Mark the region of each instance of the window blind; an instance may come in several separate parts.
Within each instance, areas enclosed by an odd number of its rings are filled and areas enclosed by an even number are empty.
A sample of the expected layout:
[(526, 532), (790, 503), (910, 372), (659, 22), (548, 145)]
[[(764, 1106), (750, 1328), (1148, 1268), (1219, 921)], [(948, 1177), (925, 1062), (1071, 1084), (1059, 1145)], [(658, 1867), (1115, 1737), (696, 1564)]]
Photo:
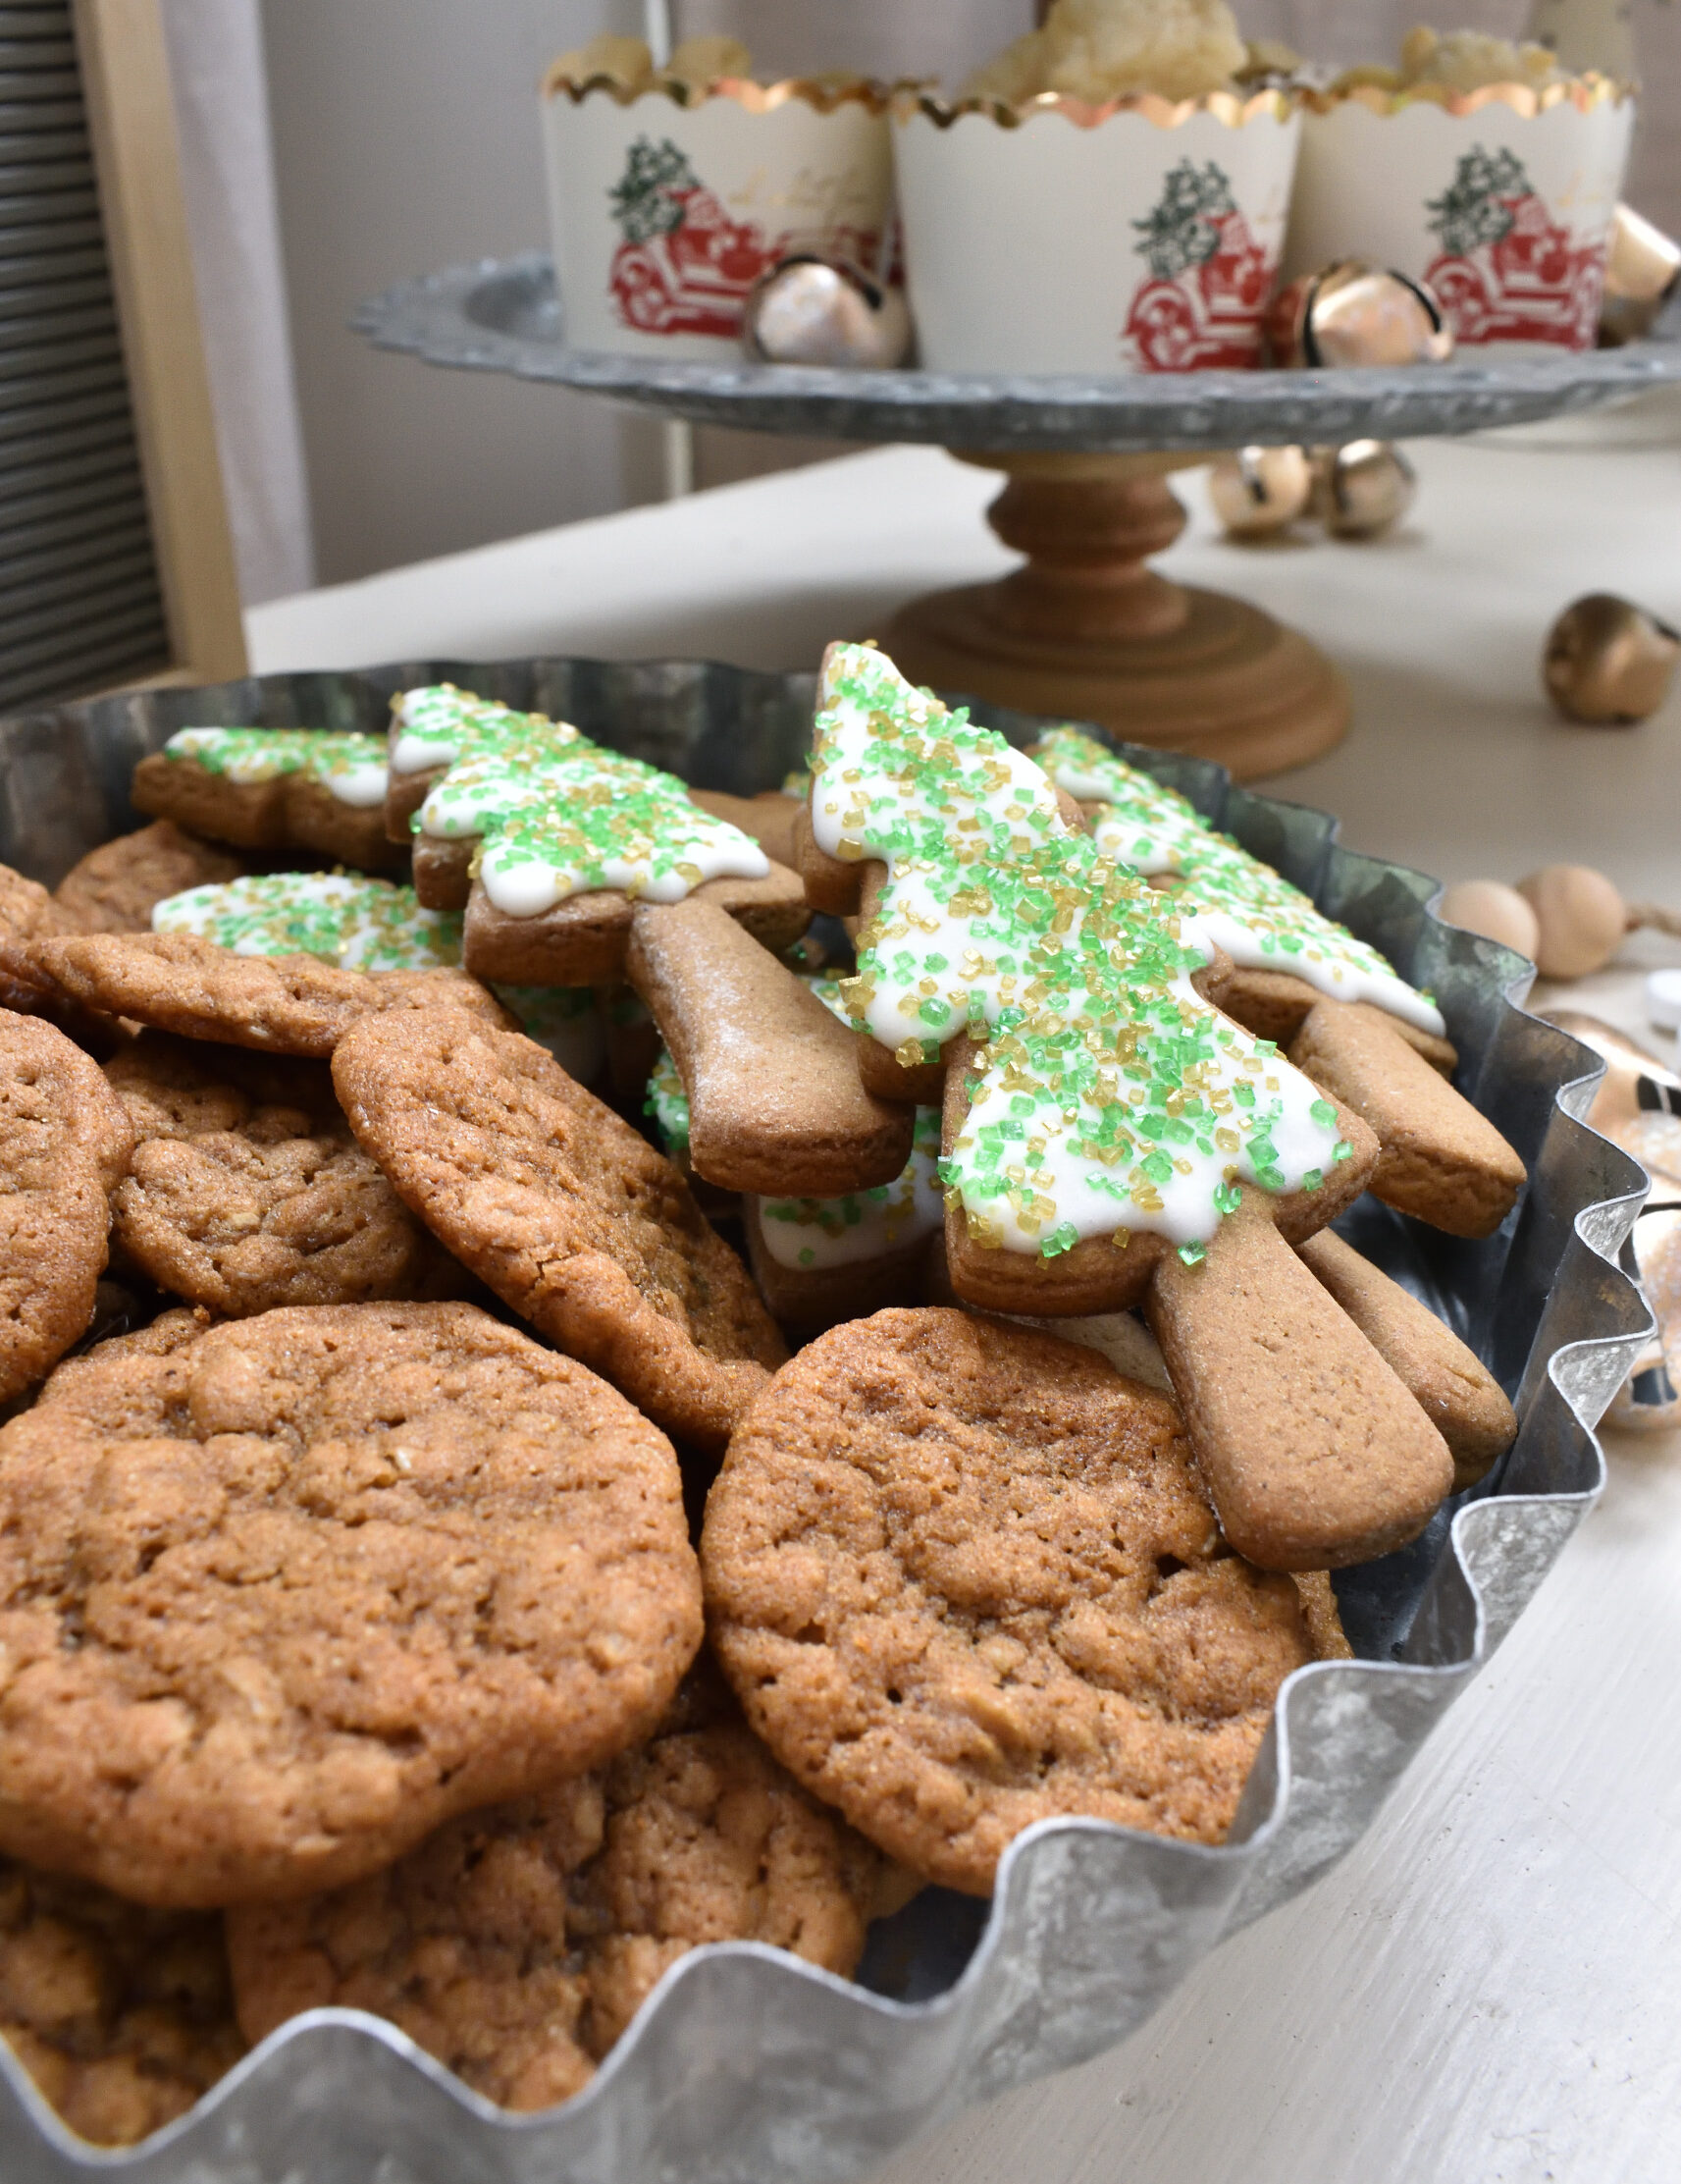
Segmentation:
[(171, 647), (98, 198), (69, 0), (0, 0), (0, 713), (145, 675), (169, 666)]

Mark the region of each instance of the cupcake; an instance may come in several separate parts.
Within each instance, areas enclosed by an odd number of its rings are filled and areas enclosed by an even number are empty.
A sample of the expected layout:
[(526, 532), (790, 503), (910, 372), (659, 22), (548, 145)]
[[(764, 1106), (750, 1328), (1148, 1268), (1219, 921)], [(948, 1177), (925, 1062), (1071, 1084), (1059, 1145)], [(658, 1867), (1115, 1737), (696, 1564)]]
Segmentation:
[(1264, 80), (1225, 0), (1055, 0), (1044, 23), (975, 74), (954, 101), (902, 92), (894, 103), (894, 144), (910, 298), (924, 368), (973, 371), (1108, 373), (1251, 367), (1260, 361), (1262, 322), (1282, 251), (1299, 122), (1292, 90)]
[(891, 205), (891, 159), (883, 90), (857, 76), (756, 83), (747, 50), (731, 38), (691, 39), (658, 71), (640, 39), (604, 35), (554, 62), (544, 84), (544, 120), (553, 249), (565, 340), (580, 348), (679, 358), (739, 355), (744, 300), (759, 276), (792, 250), (817, 250), (873, 266), (881, 256)]
[(1405, 39), (1398, 68), (1358, 68), (1308, 97), (1287, 252), (1287, 275), (1308, 274), (1337, 258), (1363, 257), (1424, 281), (1435, 293), (1459, 346), (1519, 345), (1537, 354), (1595, 346), (1608, 237), (1628, 158), (1635, 104), (1627, 86), (1597, 75), (1570, 76), (1548, 49), (1467, 32), (1419, 28)]

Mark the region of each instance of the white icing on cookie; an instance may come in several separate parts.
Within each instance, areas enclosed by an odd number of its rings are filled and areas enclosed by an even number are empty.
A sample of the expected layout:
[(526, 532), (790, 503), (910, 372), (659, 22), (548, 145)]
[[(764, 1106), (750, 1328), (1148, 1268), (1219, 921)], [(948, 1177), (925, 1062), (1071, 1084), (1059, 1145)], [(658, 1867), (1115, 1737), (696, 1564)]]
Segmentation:
[(1100, 804), (1093, 830), (1100, 850), (1145, 875), (1182, 875), (1187, 882), (1176, 897), (1181, 916), (1241, 967), (1287, 972), (1334, 999), (1370, 1002), (1418, 1028), (1441, 1036), (1446, 1027), (1436, 1005), (1399, 978), (1380, 953), (1318, 910), (1310, 898), (1271, 868), (1211, 828), (1183, 796), (1124, 762), (1082, 730), (1061, 726), (1043, 737), (1035, 753), (1055, 784), (1083, 803)]
[(874, 918), (859, 934), (859, 974), (842, 985), (853, 1020), (909, 1063), (932, 1060), (963, 1030), (985, 1041), (964, 1129), (941, 1168), (976, 1242), (1050, 1257), (1095, 1236), (1125, 1242), (1135, 1228), (1164, 1234), (1194, 1261), (1248, 1181), (1274, 1194), (1318, 1189), (1334, 1163), (1350, 1155), (1338, 1134), (1337, 1111), (1299, 1072), (1205, 1003), (1190, 985), (1209, 948), (1171, 902), (1063, 823), (1050, 781), (1032, 762), (909, 684), (872, 649), (840, 645), (828, 654), (816, 720), (812, 813), (815, 840), (831, 856), (883, 861), (889, 877)]

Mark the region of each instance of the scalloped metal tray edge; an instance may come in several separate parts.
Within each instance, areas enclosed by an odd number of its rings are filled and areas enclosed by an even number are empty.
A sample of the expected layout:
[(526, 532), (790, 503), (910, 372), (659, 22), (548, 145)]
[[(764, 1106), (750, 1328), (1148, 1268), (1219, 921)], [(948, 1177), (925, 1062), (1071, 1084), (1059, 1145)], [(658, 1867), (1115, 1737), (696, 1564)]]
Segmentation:
[[(1214, 765), (1127, 747), (1437, 991), (1464, 1056), (1460, 1081), (1530, 1159), (1531, 1188), (1500, 1237), (1458, 1245), (1387, 1215), (1392, 1269), (1425, 1284), (1516, 1393), (1523, 1427), (1510, 1459), (1414, 1548), (1352, 1576), (1343, 1611), (1379, 1657), (1305, 1667), (1287, 1681), (1229, 1843), (1213, 1849), (1077, 1819), (1035, 1826), (1010, 1848), (991, 1907), (937, 1900), (905, 1946), (957, 1976), (923, 2000), (893, 2000), (752, 1944), (708, 1945), (672, 1967), (589, 2089), (557, 2110), (518, 2118), (493, 2108), (385, 2022), (351, 2012), (320, 2011), (280, 2029), (180, 2121), (132, 2151), (96, 2152), (65, 2130), (9, 2052), (0, 2050), (0, 2169), (9, 2184), (64, 2184), (105, 2173), (131, 2184), (839, 2184), (970, 2103), (1083, 2059), (1133, 2032), (1221, 1939), (1305, 1888), (1358, 1838), (1436, 1721), (1500, 1641), (1601, 1489), (1604, 1464), (1593, 1429), (1652, 1325), (1638, 1291), (1617, 1262), (1648, 1184), (1643, 1169), (1582, 1122), (1602, 1065), (1585, 1047), (1520, 1009), (1530, 968), (1508, 951), (1438, 922), (1433, 880), (1340, 848), (1328, 816), (1238, 788)], [(355, 673), (285, 676), (87, 701), (0, 722), (0, 855), (53, 880), (82, 849), (136, 821), (126, 800), (132, 760), (187, 721), (374, 723), (394, 688), (443, 675), (556, 712), (666, 765), (686, 758), (702, 784), (744, 790), (772, 783), (802, 755), (814, 681), (697, 663), (408, 662)], [(1031, 722), (980, 705), (976, 715), (1022, 741)]]
[(376, 344), (446, 367), (502, 372), (600, 393), (697, 421), (869, 442), (915, 441), (967, 449), (1215, 450), (1250, 443), (1338, 442), (1365, 436), (1394, 439), (1491, 429), (1597, 406), (1681, 377), (1681, 297), (1651, 338), (1623, 348), (1511, 358), (1494, 348), (1430, 367), (1163, 374), (1045, 375), (842, 370), (611, 354), (565, 347), (550, 258), (532, 251), (517, 257), (453, 266), (398, 284), (356, 307), (348, 323)]

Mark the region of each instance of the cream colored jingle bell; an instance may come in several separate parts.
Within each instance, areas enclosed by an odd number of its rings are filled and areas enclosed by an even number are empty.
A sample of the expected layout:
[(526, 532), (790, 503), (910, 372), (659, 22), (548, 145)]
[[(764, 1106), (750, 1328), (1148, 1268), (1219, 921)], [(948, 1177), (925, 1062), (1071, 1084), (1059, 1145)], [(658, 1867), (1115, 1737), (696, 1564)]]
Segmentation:
[(1316, 459), (1318, 478), (1317, 509), (1333, 536), (1347, 539), (1366, 539), (1381, 535), (1404, 515), (1416, 495), (1416, 474), (1400, 451), (1390, 443), (1362, 439), (1335, 449), (1321, 451)]
[(803, 252), (786, 257), (761, 277), (749, 293), (743, 311), (743, 340), (748, 355), (762, 361), (841, 368), (887, 369), (901, 362), (910, 345), (910, 322), (904, 295), (845, 259)]
[(1275, 534), (1307, 511), (1313, 497), (1315, 482), (1313, 463), (1300, 446), (1250, 447), (1217, 457), (1209, 472), (1209, 495), (1216, 513), (1230, 534), (1240, 539)]

